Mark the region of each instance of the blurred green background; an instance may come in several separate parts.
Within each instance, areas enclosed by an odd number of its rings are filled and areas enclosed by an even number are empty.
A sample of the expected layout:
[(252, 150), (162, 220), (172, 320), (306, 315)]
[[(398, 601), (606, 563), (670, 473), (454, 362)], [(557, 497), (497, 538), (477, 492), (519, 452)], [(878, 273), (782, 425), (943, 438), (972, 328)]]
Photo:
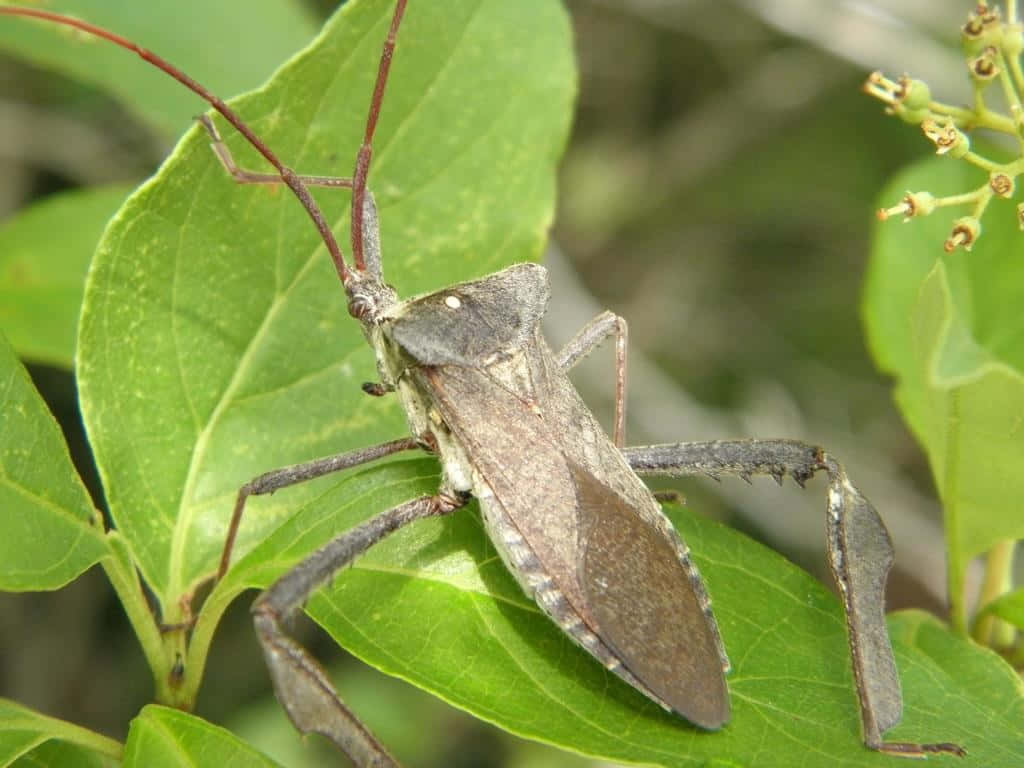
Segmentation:
[[(916, 129), (889, 118), (859, 88), (870, 69), (921, 76), (944, 101), (961, 102), (968, 95), (957, 31), (972, 3), (960, 0), (716, 2), (676, 0), (570, 0), (581, 70), (578, 116), (561, 174), (559, 210), (549, 257), (554, 283), (547, 331), (557, 345), (604, 306), (629, 319), (631, 347), (628, 440), (635, 443), (750, 436), (803, 438), (824, 445), (841, 460), (890, 525), (898, 560), (890, 582), (889, 607), (945, 608), (940, 516), (925, 461), (892, 405), (888, 383), (875, 372), (862, 340), (858, 303), (879, 189), (897, 168), (932, 151)], [(129, 719), (151, 696), (148, 670), (111, 589), (95, 568), (64, 589), (52, 594), (0, 595), (0, 694), (123, 740)], [(175, 139), (92, 88), (4, 56), (0, 60), (0, 209), (5, 220), (26, 204), (65, 189), (113, 181), (138, 182), (154, 169)], [(375, 722), (384, 743), (419, 745), (425, 766), (587, 766), (588, 761), (504, 735), (411, 688), (352, 662), (308, 628), (314, 653), (333, 662), (342, 693), (355, 710)], [(318, 765), (325, 755), (315, 740), (299, 741), (274, 701), (243, 600), (230, 612), (215, 641), (197, 713), (238, 731), (287, 765)], [(759, 479), (751, 487), (741, 482), (668, 484), (683, 491), (691, 507), (751, 533), (818, 574), (824, 574), (824, 482), (812, 482), (806, 493)], [(36, 365), (32, 374), (62, 421), (82, 468), (88, 465), (69, 373)], [(239, 74), (231, 85), (220, 84), (213, 58), (185, 46), (166, 55), (222, 95), (260, 84), (271, 68)], [(604, 349), (573, 375), (588, 402), (610, 424), (612, 359)], [(334, 4), (294, 0), (309, 22), (287, 32), (293, 40), (308, 37)], [(224, 48), (266, 44), (246, 34), (247, 17), (232, 18)], [(200, 17), (179, 20), (184, 33), (207, 22)], [(179, 132), (186, 130), (195, 107), (180, 114)], [(123, 58), (121, 67), (142, 69), (144, 64)], [(308, 172), (344, 173), (343, 167)]]

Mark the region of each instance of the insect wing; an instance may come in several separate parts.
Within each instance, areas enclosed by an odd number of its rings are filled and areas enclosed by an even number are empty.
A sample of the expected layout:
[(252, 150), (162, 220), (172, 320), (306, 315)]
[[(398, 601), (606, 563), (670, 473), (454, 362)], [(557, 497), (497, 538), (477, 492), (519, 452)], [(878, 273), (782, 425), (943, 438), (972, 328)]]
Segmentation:
[[(649, 494), (593, 420), (574, 393), (541, 339), (520, 351), (519, 378), (496, 374), (496, 367), (432, 366), (420, 368), (417, 376), (450, 428), (466, 449), (474, 467), (497, 498), (541, 568), (605, 648), (603, 652), (582, 641), (584, 647), (618, 673), (616, 661), (629, 674), (621, 675), (638, 689), (704, 728), (718, 728), (730, 717), (720, 640), (695, 569), (684, 564), (686, 550)], [(619, 481), (654, 508), (643, 517), (630, 501), (596, 476), (607, 467), (622, 466)], [(601, 455), (587, 471), (576, 458), (576, 449), (569, 445), (576, 438)], [(565, 630), (580, 640), (556, 611), (547, 611)], [(511, 387), (511, 380), (532, 384)]]
[(674, 710), (702, 728), (717, 729), (729, 719), (729, 702), (719, 654), (717, 635), (712, 631), (708, 605), (702, 602), (704, 591), (695, 570), (686, 570), (667, 534), (642, 520), (623, 499), (578, 467), (571, 467), (577, 493), (581, 526), (581, 581), (587, 608), (596, 623), (597, 634), (614, 650), (626, 667)]

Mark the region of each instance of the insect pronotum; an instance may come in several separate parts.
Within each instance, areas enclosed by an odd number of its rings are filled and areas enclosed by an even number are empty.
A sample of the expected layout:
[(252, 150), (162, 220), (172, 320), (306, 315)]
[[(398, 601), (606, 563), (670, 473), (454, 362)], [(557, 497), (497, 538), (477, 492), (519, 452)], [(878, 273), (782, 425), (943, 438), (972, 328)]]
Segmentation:
[[(359, 765), (395, 765), (389, 753), (341, 702), (321, 667), (285, 630), (286, 621), (333, 575), (390, 533), (419, 519), (450, 514), (477, 498), (490, 539), (526, 593), (571, 638), (617, 676), (661, 706), (709, 732), (723, 728), (731, 714), (725, 676), (729, 664), (704, 584), (686, 547), (637, 473), (791, 476), (801, 483), (819, 470), (828, 474), (827, 519), (830, 562), (844, 603), (864, 742), (871, 749), (914, 757), (937, 752), (964, 754), (959, 745), (885, 742), (882, 735), (901, 718), (902, 698), (883, 615), (883, 590), (893, 551), (881, 519), (835, 459), (818, 447), (788, 440), (735, 440), (625, 448), (626, 323), (608, 311), (600, 314), (560, 351), (550, 350), (537, 328), (548, 299), (546, 272), (535, 264), (518, 264), (486, 277), (403, 301), (385, 281), (376, 205), (367, 187), (374, 137), (407, 1), (398, 0), (391, 16), (361, 142), (350, 179), (300, 175), (285, 165), (229, 106), (161, 58), (112, 33), (75, 19), (32, 8), (0, 7), (0, 11), (75, 27), (131, 50), (202, 97), (261, 154), (272, 170), (250, 171), (238, 166), (210, 115), (199, 118), (230, 178), (241, 184), (285, 184), (311, 218), (342, 282), (348, 310), (374, 350), (378, 380), (363, 387), (368, 395), (399, 398), (411, 434), (386, 443), (268, 472), (245, 484), (239, 491), (215, 579), (227, 576), (248, 498), (404, 451), (427, 451), (440, 461), (442, 476), (436, 492), (400, 504), (337, 536), (277, 580), (253, 605), (254, 621), (278, 698), (299, 730), (325, 734)], [(565, 372), (608, 336), (616, 340), (616, 411), (613, 435), (609, 439), (574, 390)], [(350, 260), (346, 260), (309, 187), (351, 188)]]

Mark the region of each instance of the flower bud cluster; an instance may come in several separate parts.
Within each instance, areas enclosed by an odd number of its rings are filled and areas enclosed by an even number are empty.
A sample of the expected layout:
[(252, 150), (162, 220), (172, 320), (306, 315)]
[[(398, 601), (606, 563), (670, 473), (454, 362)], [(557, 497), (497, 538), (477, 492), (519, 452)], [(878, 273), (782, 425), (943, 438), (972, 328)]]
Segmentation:
[[(977, 189), (946, 196), (935, 196), (926, 191), (908, 192), (897, 205), (877, 211), (881, 220), (900, 215), (904, 221), (929, 214), (939, 207), (962, 206), (969, 208), (969, 214), (956, 220), (943, 248), (948, 252), (960, 247), (969, 250), (981, 233), (981, 220), (993, 199), (1013, 199), (1016, 189), (1016, 178), (1024, 172), (1024, 73), (1020, 58), (1024, 50), (1024, 25), (1017, 17), (1017, 3), (1013, 0), (1007, 3), (1007, 19), (998, 7), (980, 0), (961, 29), (964, 58), (974, 91), (972, 107), (958, 107), (934, 100), (927, 84), (905, 75), (893, 81), (879, 72), (872, 73), (864, 85), (865, 92), (885, 103), (886, 112), (918, 126), (935, 147), (937, 154), (968, 163), (985, 171), (989, 177)], [(979, 128), (1010, 135), (1016, 144), (1017, 156), (1009, 162), (999, 162), (973, 151), (968, 133)], [(1009, 113), (988, 107), (986, 90), (996, 84)], [(1019, 203), (1013, 213), (1024, 231), (1024, 203)]]

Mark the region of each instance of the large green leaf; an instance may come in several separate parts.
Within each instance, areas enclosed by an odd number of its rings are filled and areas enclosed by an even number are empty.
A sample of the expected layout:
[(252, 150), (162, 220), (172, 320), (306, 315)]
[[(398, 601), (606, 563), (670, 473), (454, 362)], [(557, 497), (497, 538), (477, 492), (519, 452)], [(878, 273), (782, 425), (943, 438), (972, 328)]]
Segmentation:
[[(64, 0), (46, 4), (46, 9), (69, 14), (110, 29), (141, 44), (177, 64), (189, 63), (190, 75), (229, 96), (257, 86), (281, 60), (309, 41), (316, 29), (312, 19), (301, 3), (293, 0), (265, 0), (256, 7), (245, 0), (222, 0), (212, 3), (201, 0)], [(0, 25), (0, 48), (37, 64), (90, 83), (119, 97), (127, 107), (169, 136), (178, 135), (195, 111), (195, 98), (168, 77), (133, 58), (132, 54), (83, 36), (77, 40), (51, 24), (5, 18)]]
[[(729, 679), (733, 709), (732, 722), (719, 734), (706, 734), (667, 714), (607, 672), (574, 644), (524, 596), (489, 543), (475, 508), (445, 519), (419, 522), (377, 545), (311, 600), (307, 610), (344, 646), (380, 669), (416, 683), (484, 719), (524, 736), (606, 759), (669, 766), (704, 765), (715, 758), (730, 766), (891, 766), (893, 758), (871, 752), (862, 746), (843, 617), (837, 599), (805, 572), (741, 534), (681, 510), (669, 510), (705, 577), (733, 666)], [(950, 633), (946, 627), (922, 613), (901, 613), (889, 619), (906, 702), (903, 722), (889, 734), (893, 740), (953, 740), (966, 746), (977, 766), (1016, 766), (1024, 759), (1024, 698), (1019, 677), (998, 656)], [(436, 466), (428, 461), (404, 461), (354, 475), (296, 515), (234, 567), (211, 601), (249, 586), (266, 586), (312, 548), (376, 512), (437, 487)], [(414, 766), (415, 753), (404, 756)]]
[(229, 732), (190, 714), (161, 706), (146, 706), (132, 722), (125, 748), (123, 768), (274, 768), (277, 764), (240, 740)]
[[(972, 251), (942, 252), (955, 213), (944, 210), (902, 226), (894, 221), (878, 225), (865, 294), (864, 311), (870, 347), (882, 369), (896, 377), (896, 399), (907, 422), (926, 451), (944, 508), (954, 564), (984, 551), (1001, 539), (1024, 537), (1024, 516), (1017, 512), (1017, 500), (1024, 496), (1024, 376), (1024, 237), (1019, 230), (1013, 202), (995, 200), (983, 220), (984, 230)], [(947, 158), (936, 158), (917, 164), (894, 179), (881, 196), (890, 204), (909, 190), (927, 190), (937, 195), (967, 191), (983, 181), (977, 171)]]
[[(79, 374), (83, 412), (113, 518), (170, 622), (183, 597), (214, 570), (237, 488), (251, 476), (276, 466), (400, 436), (407, 428), (393, 398), (369, 399), (358, 386), (375, 375), (372, 357), (351, 317), (329, 259), (305, 213), (286, 190), (232, 185), (197, 127), (154, 179), (129, 201), (110, 227), (94, 261), (85, 297), (79, 342)], [(573, 69), (566, 13), (550, 0), (511, 4), (494, 0), (463, 0), (441, 4), (417, 3), (410, 8), (401, 32), (377, 137), (371, 182), (380, 208), (386, 272), (404, 296), (538, 256), (552, 217), (555, 163), (567, 135), (573, 92)], [(238, 110), (288, 163), (305, 172), (349, 173), (363, 130), (368, 102), (392, 3), (376, 1), (347, 4), (312, 47), (287, 65), (265, 90), (239, 101)], [(315, 487), (254, 505), (242, 528), (238, 553), (244, 553)], [(329, 190), (319, 195), (345, 244), (348, 194)], [(259, 167), (256, 154), (224, 131), (240, 162)]]
[(21, 766), (104, 766), (113, 765), (121, 754), (121, 745), (109, 738), (64, 721), (41, 714), (14, 702), (0, 698), (0, 766), (16, 765)]
[(88, 494), (73, 466), (59, 427), (4, 337), (0, 335), (0, 472), (0, 589), (13, 590), (55, 589), (65, 584), (109, 553), (103, 533), (101, 516), (94, 511)]
[(7, 222), (0, 229), (0, 325), (20, 355), (33, 360), (71, 368), (73, 360), (78, 321), (86, 272), (103, 229), (129, 193), (129, 188), (120, 184), (58, 194), (33, 206)]

